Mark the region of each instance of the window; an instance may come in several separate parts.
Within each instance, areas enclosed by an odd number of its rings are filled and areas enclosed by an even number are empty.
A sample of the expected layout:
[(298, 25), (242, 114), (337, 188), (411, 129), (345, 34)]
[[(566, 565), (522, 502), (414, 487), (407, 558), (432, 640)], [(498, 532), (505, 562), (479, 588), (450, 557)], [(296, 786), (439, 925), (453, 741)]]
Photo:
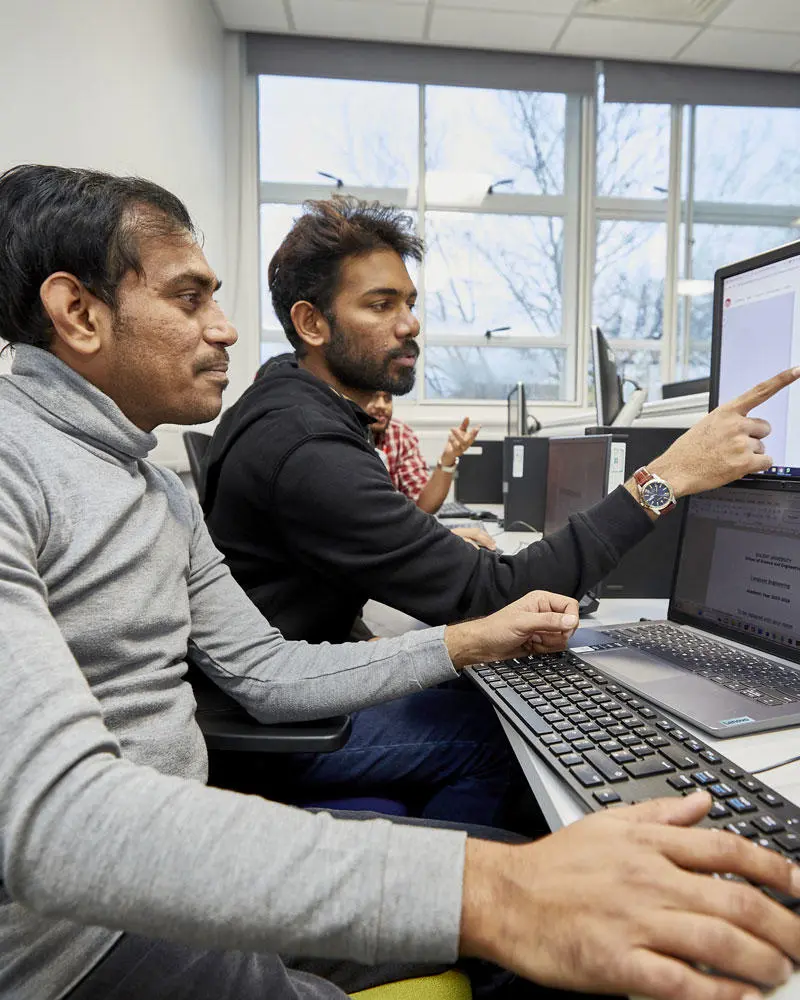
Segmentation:
[[(408, 208), (428, 246), (420, 306), (424, 332), (417, 392), (424, 398), (503, 399), (521, 376), (527, 380), (530, 399), (574, 399), (577, 283), (577, 229), (566, 225), (578, 197), (577, 169), (569, 202), (565, 195), (568, 97), (555, 94), (274, 77), (259, 77), (261, 215), (262, 359), (286, 349), (285, 339), (273, 311), (267, 290), (267, 264), (304, 200), (338, 190)], [(424, 199), (420, 197), (417, 164), (424, 159)], [(306, 138), (296, 122), (309, 122)], [(563, 308), (567, 289), (571, 308)]]
[[(591, 386), (577, 367), (591, 323), (598, 323), (612, 341), (625, 377), (658, 398), (662, 381), (706, 375), (709, 369), (713, 274), (717, 267), (800, 237), (800, 109), (696, 107), (604, 102), (602, 77), (598, 83), (594, 158), (582, 157), (582, 138), (590, 127), (591, 101), (555, 94), (459, 87), (263, 76), (259, 78), (261, 227), (262, 359), (288, 349), (270, 303), (267, 286), (267, 263), (306, 199), (324, 197), (338, 190), (409, 210), (429, 249), (423, 267), (412, 275), (420, 288), (421, 354), (416, 392), (419, 400), (502, 400), (519, 378), (525, 380), (530, 400), (587, 404)], [(579, 217), (578, 206), (590, 203), (594, 191), (594, 218)]]

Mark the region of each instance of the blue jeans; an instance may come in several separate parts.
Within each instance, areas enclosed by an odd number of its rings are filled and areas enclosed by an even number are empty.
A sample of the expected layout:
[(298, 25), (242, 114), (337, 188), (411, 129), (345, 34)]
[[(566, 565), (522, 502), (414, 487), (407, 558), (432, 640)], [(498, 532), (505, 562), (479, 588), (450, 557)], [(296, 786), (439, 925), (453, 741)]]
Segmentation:
[(488, 826), (503, 826), (509, 800), (527, 794), (527, 787), (490, 703), (464, 679), (356, 712), (352, 718), (352, 734), (343, 749), (323, 754), (291, 754), (274, 761), (273, 767), (281, 773), (286, 786), (267, 790), (266, 794), (299, 804), (355, 796), (379, 796), (401, 801), (412, 815), (430, 819)]

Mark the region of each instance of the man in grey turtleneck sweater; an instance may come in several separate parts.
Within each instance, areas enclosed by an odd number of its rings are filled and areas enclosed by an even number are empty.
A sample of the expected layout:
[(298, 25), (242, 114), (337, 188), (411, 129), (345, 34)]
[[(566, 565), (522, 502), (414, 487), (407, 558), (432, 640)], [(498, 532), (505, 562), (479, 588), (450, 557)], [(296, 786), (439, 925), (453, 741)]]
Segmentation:
[[(465, 838), (464, 833), (376, 821), (350, 822), (206, 787), (206, 755), (185, 673), (188, 652), (206, 673), (262, 720), (301, 719), (363, 707), (447, 680), (468, 662), (561, 645), (576, 625), (574, 602), (554, 595), (534, 594), (485, 620), (340, 648), (285, 642), (244, 597), (209, 540), (198, 508), (175, 476), (146, 461), (158, 423), (206, 420), (218, 412), (232, 331), (212, 296), (217, 286), (179, 201), (155, 185), (88, 172), (21, 167), (0, 176), (0, 324), (16, 348), (12, 374), (0, 380), (0, 696), (5, 716), (0, 731), (0, 995), (18, 1000), (77, 998), (236, 1000), (343, 997), (330, 982), (284, 968), (277, 952), (361, 961), (452, 961), (459, 951), (495, 960), (544, 983), (661, 996), (690, 994), (711, 980), (679, 959), (689, 958), (768, 986), (786, 978), (789, 959), (800, 960), (800, 921), (753, 889), (702, 879), (684, 869), (731, 871), (789, 893), (800, 885), (782, 860), (743, 841), (734, 848), (707, 832), (674, 828), (696, 822), (710, 805), (705, 795), (592, 818), (537, 844), (513, 847)], [(728, 426), (741, 445), (755, 433), (744, 417)]]

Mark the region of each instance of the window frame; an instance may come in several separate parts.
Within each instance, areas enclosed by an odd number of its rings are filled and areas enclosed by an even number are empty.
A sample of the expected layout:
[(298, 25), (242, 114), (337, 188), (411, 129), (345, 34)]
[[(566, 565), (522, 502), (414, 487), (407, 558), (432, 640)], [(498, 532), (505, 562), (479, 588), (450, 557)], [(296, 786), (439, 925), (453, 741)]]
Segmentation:
[[(466, 405), (505, 408), (505, 400), (425, 397), (425, 345), (494, 348), (548, 348), (565, 350), (564, 398), (531, 400), (539, 410), (586, 408), (589, 403), (589, 332), (592, 321), (597, 227), (604, 221), (660, 223), (666, 225), (666, 255), (664, 277), (664, 325), (661, 339), (614, 338), (613, 344), (622, 351), (651, 351), (660, 357), (661, 384), (683, 377), (691, 354), (691, 297), (678, 294), (678, 279), (693, 277), (693, 234), (695, 225), (712, 225), (797, 228), (800, 206), (695, 200), (697, 104), (669, 104), (669, 157), (667, 194), (657, 199), (597, 195), (597, 128), (602, 62), (597, 61), (595, 95), (584, 97), (565, 95), (564, 148), (564, 189), (561, 195), (519, 194), (498, 191), (479, 205), (443, 205), (425, 200), (426, 84), (417, 84), (418, 106), (417, 160), (418, 188), (416, 210), (418, 234), (425, 239), (426, 211), (480, 215), (509, 215), (561, 219), (563, 227), (562, 322), (560, 338), (524, 336), (488, 341), (481, 335), (467, 337), (426, 331), (425, 268), (421, 267), (417, 276), (421, 329), (416, 403), (429, 408)], [(258, 208), (267, 204), (301, 205), (304, 200), (328, 197), (338, 189), (328, 184), (262, 181), (258, 179)], [(337, 190), (360, 198), (407, 206), (407, 188), (347, 185)], [(283, 331), (263, 323), (263, 289), (259, 289), (259, 345), (284, 341)], [(256, 130), (261, 129), (261, 110), (256, 99)]]

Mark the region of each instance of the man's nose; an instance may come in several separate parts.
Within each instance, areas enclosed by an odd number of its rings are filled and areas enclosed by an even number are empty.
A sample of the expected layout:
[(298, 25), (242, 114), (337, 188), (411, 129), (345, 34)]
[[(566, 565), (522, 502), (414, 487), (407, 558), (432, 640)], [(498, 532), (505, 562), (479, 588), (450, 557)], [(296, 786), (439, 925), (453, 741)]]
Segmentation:
[(404, 337), (417, 337), (420, 331), (420, 323), (418, 318), (408, 305), (402, 312), (398, 324), (398, 335)]

